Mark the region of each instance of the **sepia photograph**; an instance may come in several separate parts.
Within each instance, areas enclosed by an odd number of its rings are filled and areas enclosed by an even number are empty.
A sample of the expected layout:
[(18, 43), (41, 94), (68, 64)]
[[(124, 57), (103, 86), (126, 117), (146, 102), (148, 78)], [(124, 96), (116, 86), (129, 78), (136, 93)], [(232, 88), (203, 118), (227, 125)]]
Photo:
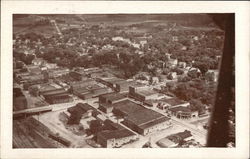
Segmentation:
[[(13, 14), (13, 21), (13, 148), (114, 148), (198, 148), (207, 146), (207, 135), (212, 127), (217, 134), (222, 133), (209, 123), (216, 101), (216, 93), (218, 89), (220, 67), (223, 54), (230, 55), (231, 59), (227, 59), (229, 71), (224, 75), (232, 78), (222, 85), (228, 85), (229, 94), (227, 99), (221, 100), (230, 100), (229, 105), (225, 105), (229, 113), (227, 117), (228, 130), (224, 129), (223, 135), (228, 135), (224, 147), (235, 147), (235, 129), (234, 68), (234, 45), (226, 46), (225, 41), (234, 39), (232, 32), (226, 34), (227, 30), (234, 30), (234, 25), (226, 25), (234, 22), (234, 14), (229, 14)], [(230, 47), (231, 52), (226, 52), (225, 47)], [(215, 119), (220, 124), (223, 117)], [(221, 94), (217, 94), (220, 98), (226, 98)], [(220, 148), (221, 143), (217, 143)]]
[(86, 159), (91, 158), (146, 158), (245, 158), (249, 157), (249, 87), (249, 40), (250, 34), (249, 7), (247, 2), (170, 2), (160, 1), (156, 2), (144, 1), (131, 2), (125, 1), (38, 1), (3, 1), (1, 8), (1, 124), (1, 153), (0, 158), (22, 159), (27, 158), (41, 159), (50, 158), (82, 158)]

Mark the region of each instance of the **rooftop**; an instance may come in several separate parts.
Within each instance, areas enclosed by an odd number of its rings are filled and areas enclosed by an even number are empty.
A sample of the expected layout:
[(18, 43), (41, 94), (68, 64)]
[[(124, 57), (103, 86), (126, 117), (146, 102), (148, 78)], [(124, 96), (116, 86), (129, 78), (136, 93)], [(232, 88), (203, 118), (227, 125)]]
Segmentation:
[(164, 102), (165, 102), (171, 105), (172, 106), (174, 106), (187, 103), (186, 101), (181, 100), (177, 98), (164, 98), (159, 101)]
[(103, 97), (111, 101), (114, 101), (119, 100), (127, 97), (123, 94), (119, 93), (109, 93), (107, 94), (101, 95), (101, 97)]
[(168, 120), (168, 118), (161, 114), (152, 110), (146, 108), (129, 100), (124, 100), (113, 105), (115, 109), (120, 111), (127, 115), (125, 118), (130, 121), (143, 128), (149, 127), (152, 125)]
[(148, 90), (141, 90), (136, 93), (143, 95), (144, 96), (152, 96), (150, 95), (159, 94), (155, 91), (150, 89)]
[(167, 138), (164, 138), (160, 140), (156, 143), (161, 147), (168, 147), (175, 144), (175, 143)]
[(121, 129), (123, 130), (105, 130), (98, 133), (98, 135), (99, 135), (106, 139), (106, 140), (113, 139), (117, 139), (126, 137), (131, 136), (136, 134), (134, 133), (133, 132), (126, 129)]
[(170, 108), (170, 111), (177, 112), (183, 112), (190, 113), (191, 111), (189, 108), (181, 106), (177, 106), (179, 107)]
[(125, 82), (126, 80), (114, 77), (110, 78), (107, 78), (101, 79), (107, 82), (114, 83), (115, 84), (121, 82)]
[(88, 111), (89, 110), (95, 110), (93, 107), (86, 103), (80, 103), (76, 104), (74, 107), (68, 108), (68, 110), (71, 114), (72, 113), (76, 112), (76, 111), (82, 114)]
[(62, 88), (58, 88), (58, 89), (53, 90), (45, 92), (44, 94), (43, 92), (43, 96), (50, 96), (48, 95), (52, 96), (58, 94), (63, 94), (68, 92)]

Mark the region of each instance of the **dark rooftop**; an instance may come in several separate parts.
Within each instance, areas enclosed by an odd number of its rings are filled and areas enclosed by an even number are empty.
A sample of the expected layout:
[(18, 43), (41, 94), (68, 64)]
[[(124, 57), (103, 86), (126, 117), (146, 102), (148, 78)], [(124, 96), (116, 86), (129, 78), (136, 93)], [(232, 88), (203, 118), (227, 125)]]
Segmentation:
[(79, 103), (74, 106), (75, 107), (68, 108), (68, 112), (73, 113), (77, 111), (82, 114), (88, 111), (89, 110), (93, 110), (94, 112), (95, 109), (93, 107), (86, 103)]
[(114, 101), (119, 100), (127, 97), (123, 94), (119, 93), (109, 93), (107, 94), (101, 95), (101, 97), (103, 97), (111, 101)]
[(160, 101), (165, 102), (171, 105), (172, 106), (174, 106), (186, 103), (188, 102), (181, 100), (177, 98), (168, 98), (170, 99), (163, 98), (165, 99), (161, 99)]
[(179, 106), (178, 107), (170, 108), (170, 111), (176, 112), (180, 112), (178, 111), (183, 112), (184, 112), (188, 113), (192, 111), (187, 107)]
[(126, 137), (131, 136), (136, 134), (134, 133), (133, 132), (126, 129), (121, 129), (123, 130), (105, 130), (98, 133), (98, 135), (100, 135), (104, 138), (108, 140), (109, 139), (113, 139), (113, 138), (117, 139)]
[(115, 109), (120, 111), (127, 115), (125, 118), (125, 119), (130, 121), (141, 127), (145, 128), (155, 124), (158, 123), (168, 120), (168, 118), (161, 114), (152, 110), (146, 108), (129, 100), (125, 100), (114, 104), (114, 107)]

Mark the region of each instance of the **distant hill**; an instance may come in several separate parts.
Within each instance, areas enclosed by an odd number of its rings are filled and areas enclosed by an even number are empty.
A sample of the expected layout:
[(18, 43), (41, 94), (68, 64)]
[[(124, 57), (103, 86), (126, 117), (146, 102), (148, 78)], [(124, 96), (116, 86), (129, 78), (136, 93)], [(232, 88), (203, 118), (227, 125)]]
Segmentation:
[[(167, 22), (176, 23), (185, 26), (200, 27), (204, 27), (211, 26), (215, 26), (213, 20), (210, 15), (204, 14), (15, 14), (13, 16), (13, 20), (14, 32), (22, 32), (22, 30), (30, 31), (29, 27), (37, 21), (44, 19), (53, 19), (57, 20), (61, 24), (81, 24), (85, 23), (92, 24), (98, 24), (103, 23), (113, 25), (118, 25), (120, 24), (125, 25), (129, 25), (135, 23), (142, 23), (154, 21), (156, 22), (158, 21), (162, 23), (169, 23)], [(43, 27), (47, 28), (43, 32), (49, 32), (50, 35), (53, 31), (54, 33), (54, 28), (48, 25), (43, 26), (37, 26), (41, 31)], [(31, 28), (35, 31), (36, 31), (36, 28)]]

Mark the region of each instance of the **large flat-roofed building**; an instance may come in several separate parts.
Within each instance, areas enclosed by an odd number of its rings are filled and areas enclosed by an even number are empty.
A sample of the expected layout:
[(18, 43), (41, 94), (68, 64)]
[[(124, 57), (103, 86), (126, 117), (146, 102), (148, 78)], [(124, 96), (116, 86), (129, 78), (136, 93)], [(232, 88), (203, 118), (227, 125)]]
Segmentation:
[(75, 82), (71, 82), (70, 85), (73, 91), (74, 94), (74, 90), (84, 87), (89, 86), (96, 84), (97, 84), (97, 82), (91, 79), (86, 79), (88, 80), (79, 81)]
[(113, 121), (107, 120), (104, 123), (107, 128), (108, 126), (108, 130), (104, 130), (100, 132), (97, 133), (97, 142), (103, 146), (104, 147), (110, 148), (115, 147), (120, 147), (125, 144), (132, 141), (137, 139), (138, 137), (138, 135), (131, 131), (123, 127), (118, 124), (111, 122)]
[(67, 68), (54, 68), (56, 69), (51, 69), (47, 70), (47, 74), (49, 78), (54, 78), (59, 77), (65, 75), (66, 75), (71, 71)]
[(147, 86), (140, 84), (136, 84), (138, 85), (130, 86), (129, 87), (129, 97), (133, 98), (142, 102), (146, 100), (153, 99), (157, 99), (159, 97), (159, 93), (152, 89)]
[(95, 81), (91, 79), (88, 79), (88, 80), (76, 82), (70, 84), (73, 94), (74, 94), (82, 99), (87, 99), (97, 97), (100, 95), (113, 92), (112, 91), (111, 88), (101, 86)]
[(99, 103), (106, 103), (113, 104), (121, 101), (127, 99), (127, 95), (126, 94), (118, 93), (109, 93), (107, 94), (106, 94), (99, 96)]
[(167, 128), (172, 125), (171, 124), (170, 119), (167, 117), (159, 113), (152, 110), (146, 108), (129, 100), (126, 100), (113, 104), (113, 110), (114, 114), (118, 116), (121, 116), (125, 119), (122, 123), (133, 130), (143, 135), (146, 135), (153, 132)]
[(53, 104), (66, 103), (74, 101), (72, 100), (74, 99), (70, 96), (68, 95), (70, 94), (61, 94), (57, 95), (44, 95), (44, 97), (47, 103), (48, 102), (49, 104)]
[(115, 91), (120, 92), (129, 92), (129, 87), (134, 85), (136, 82), (134, 81), (129, 81), (123, 80), (125, 81), (117, 81), (115, 84)]
[(116, 85), (116, 83), (121, 82), (127, 81), (126, 80), (114, 77), (110, 77), (112, 78), (97, 78), (97, 81), (113, 89), (115, 89)]
[(112, 112), (113, 108), (112, 104), (115, 104), (116, 103), (127, 99), (127, 95), (123, 93), (124, 94), (118, 93), (109, 93), (107, 94), (106, 94), (99, 96), (99, 109), (104, 112), (107, 113), (107, 114)]

